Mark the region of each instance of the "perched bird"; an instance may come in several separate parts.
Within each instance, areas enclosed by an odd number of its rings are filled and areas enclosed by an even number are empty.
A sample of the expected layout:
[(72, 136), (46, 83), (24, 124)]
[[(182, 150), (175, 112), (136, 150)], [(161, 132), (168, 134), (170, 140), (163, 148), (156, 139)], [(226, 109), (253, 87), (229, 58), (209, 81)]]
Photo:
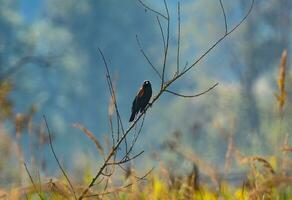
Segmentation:
[(135, 117), (138, 113), (140, 110), (140, 113), (144, 111), (145, 108), (149, 102), (150, 99), (152, 95), (152, 90), (150, 81), (146, 80), (143, 84), (135, 98), (132, 104), (132, 113), (129, 122), (132, 122), (135, 118)]

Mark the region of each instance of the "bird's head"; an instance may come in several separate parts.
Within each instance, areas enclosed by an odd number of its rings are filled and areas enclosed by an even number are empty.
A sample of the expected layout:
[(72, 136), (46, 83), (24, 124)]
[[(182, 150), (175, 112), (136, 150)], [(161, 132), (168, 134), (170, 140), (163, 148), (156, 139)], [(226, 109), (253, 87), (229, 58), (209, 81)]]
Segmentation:
[(151, 85), (150, 81), (146, 80), (145, 80), (143, 84), (143, 87), (147, 86), (151, 86)]

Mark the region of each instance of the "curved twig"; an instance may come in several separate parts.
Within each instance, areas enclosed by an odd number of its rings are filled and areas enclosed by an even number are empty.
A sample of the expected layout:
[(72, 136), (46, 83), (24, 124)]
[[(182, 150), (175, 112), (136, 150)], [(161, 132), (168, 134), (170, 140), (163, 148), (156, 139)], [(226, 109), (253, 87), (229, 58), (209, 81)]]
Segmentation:
[(72, 191), (75, 199), (77, 200), (77, 199), (74, 188), (70, 180), (65, 171), (61, 165), (57, 156), (53, 147), (52, 141), (51, 134), (47, 121), (45, 115), (43, 115), (43, 116), (46, 126), (49, 136), (49, 140), (50, 148), (52, 152), (55, 159), (56, 160), (59, 167), (62, 172), (62, 173), (67, 181), (70, 187), (70, 188)]
[(156, 73), (159, 77), (161, 80), (162, 78), (162, 77), (159, 72), (156, 68), (152, 63), (146, 54), (144, 50), (141, 45), (138, 35), (136, 35), (136, 40), (139, 47), (140, 51), (148, 62), (152, 68)]
[(138, 0), (138, 1), (144, 8), (153, 12), (159, 15), (165, 19), (168, 20), (168, 19), (165, 15), (160, 12), (153, 9), (145, 4), (142, 0)]
[(26, 171), (29, 176), (31, 182), (33, 186), (35, 191), (37, 191), (37, 193), (40, 199), (43, 200), (44, 200), (44, 199), (41, 194), (39, 190), (37, 189), (36, 184), (35, 184), (33, 179), (31, 175), (25, 162), (23, 162), (24, 166)]
[[(125, 134), (125, 133), (122, 120), (120, 115), (116, 98), (115, 91), (110, 74), (108, 66), (105, 57), (99, 47), (98, 50), (103, 60), (105, 68), (106, 68), (106, 76), (108, 84), (108, 85), (110, 92), (114, 105), (116, 113), (117, 120), (118, 132), (118, 136), (117, 140), (119, 140), (119, 125), (121, 125), (122, 133)], [(127, 141), (125, 138), (125, 142), (126, 152), (127, 150)]]
[(164, 0), (164, 3), (167, 15), (167, 31), (166, 42), (166, 46), (164, 52), (163, 67), (162, 71), (161, 86), (161, 90), (163, 89), (165, 76), (165, 72), (167, 59), (169, 46), (170, 30), (170, 17), (167, 4), (166, 1), (167, 0)]
[(122, 159), (121, 161), (115, 162), (110, 162), (106, 164), (108, 165), (118, 165), (123, 164), (132, 160), (133, 160), (138, 157), (144, 153), (144, 150), (134, 156), (130, 158)]
[(164, 91), (180, 97), (187, 98), (192, 98), (200, 96), (207, 93), (208, 92), (213, 89), (220, 84), (218, 83), (215, 84), (206, 90), (197, 94), (193, 95), (185, 95), (174, 92), (169, 90), (166, 90)]
[(212, 50), (222, 41), (229, 35), (237, 29), (245, 20), (249, 15), (250, 14), (254, 4), (254, 0), (252, 0), (251, 6), (250, 7), (245, 16), (241, 19), (239, 23), (237, 24), (229, 31), (220, 38), (208, 49), (192, 64), (172, 80), (170, 81), (171, 83), (173, 82), (182, 76), (191, 69), (198, 63)]
[[(154, 104), (160, 97), (163, 93), (168, 91), (167, 88), (179, 78), (181, 77), (191, 69), (201, 60), (225, 38), (239, 27), (247, 17), (250, 13), (252, 9), (254, 4), (254, 0), (252, 0), (252, 2), (250, 8), (247, 13), (239, 23), (233, 27), (230, 31), (226, 33), (220, 38), (208, 49), (192, 64), (176, 76), (171, 79), (171, 80), (164, 82), (165, 68), (166, 66), (167, 54), (169, 39), (169, 15), (167, 5), (165, 0), (164, 1), (168, 17), (166, 18), (168, 22), (167, 31), (167, 33), (166, 48), (164, 52), (164, 60), (162, 76), (161, 88), (156, 96), (153, 97), (151, 104)], [(119, 149), (121, 144), (137, 123), (145, 114), (150, 107), (150, 104), (148, 104), (145, 109), (145, 112), (140, 113), (124, 133), (122, 137), (118, 140), (111, 150), (95, 176), (87, 187), (87, 188), (83, 190), (82, 194), (80, 195), (79, 200), (83, 199), (87, 194), (94, 184), (95, 182), (100, 176), (106, 168), (110, 162), (111, 158), (115, 155), (116, 155), (116, 151)], [(99, 49), (100, 52), (102, 56), (102, 53), (100, 49)], [(199, 94), (195, 95), (199, 97)], [(142, 2), (139, 0), (140, 4)], [(216, 85), (215, 83), (214, 88)], [(213, 88), (209, 89), (210, 90)]]
[(224, 19), (225, 29), (225, 33), (226, 35), (228, 31), (228, 27), (227, 20), (225, 10), (223, 5), (222, 0), (219, 0), (220, 4)]
[(160, 20), (158, 16), (156, 16), (156, 17), (160, 30), (163, 42), (163, 45), (164, 51), (166, 46), (165, 39), (165, 38), (162, 26)]
[(178, 32), (177, 47), (177, 73), (176, 71), (177, 75), (179, 73), (180, 61), (180, 41), (181, 29), (180, 20), (181, 22), (180, 17), (180, 3), (179, 1), (177, 6), (178, 18)]

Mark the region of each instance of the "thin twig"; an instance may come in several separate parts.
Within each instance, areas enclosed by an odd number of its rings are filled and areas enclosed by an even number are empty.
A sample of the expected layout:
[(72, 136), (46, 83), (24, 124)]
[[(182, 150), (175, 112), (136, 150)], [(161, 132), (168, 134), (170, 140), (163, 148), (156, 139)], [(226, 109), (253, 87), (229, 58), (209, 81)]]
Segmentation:
[[(117, 118), (118, 134), (118, 140), (119, 138), (119, 125), (121, 125), (123, 136), (125, 133), (123, 126), (123, 125), (119, 111), (117, 102), (114, 88), (112, 82), (112, 81), (109, 70), (106, 60), (100, 48), (98, 48), (98, 50), (103, 60), (105, 68), (106, 68), (106, 75), (109, 87), (110, 93), (113, 99), (113, 101), (115, 108)], [(127, 150), (127, 141), (125, 138), (125, 142), (126, 152)]]
[(127, 153), (122, 160), (128, 157), (128, 156), (131, 152), (132, 151), (135, 144), (141, 132), (144, 125), (144, 120), (145, 122), (146, 113), (143, 117), (141, 125), (137, 133), (138, 134), (134, 134), (134, 138), (128, 152)]
[[(94, 184), (95, 182), (100, 176), (108, 165), (108, 164), (113, 156), (116, 155), (116, 152), (119, 148), (121, 144), (130, 132), (135, 126), (137, 123), (150, 107), (148, 104), (145, 109), (145, 112), (140, 113), (136, 119), (134, 121), (128, 128), (123, 135), (117, 142), (109, 153), (104, 162), (98, 171), (95, 176), (87, 187), (87, 188), (83, 190), (82, 194), (80, 195), (79, 200), (83, 199)], [(167, 89), (170, 85), (192, 68), (203, 58), (213, 49), (226, 37), (239, 27), (247, 17), (250, 13), (252, 8), (253, 8), (254, 0), (252, 0), (252, 3), (250, 8), (247, 13), (240, 22), (236, 25), (228, 32), (217, 41), (204, 53), (200, 56), (198, 60), (194, 62), (194, 63), (172, 79), (164, 84), (164, 78), (163, 79), (163, 85), (161, 89), (156, 96), (153, 97), (151, 104), (154, 104)], [(169, 30), (168, 33), (168, 37), (167, 42), (169, 39)], [(166, 59), (164, 59), (164, 62), (166, 62)], [(167, 3), (164, 0), (165, 4)], [(168, 24), (169, 24), (169, 20), (168, 19)], [(164, 70), (165, 72), (165, 68), (164, 66)]]
[(25, 169), (26, 171), (29, 176), (31, 183), (32, 183), (35, 190), (36, 192), (37, 190), (37, 193), (40, 199), (43, 200), (44, 200), (44, 199), (41, 194), (37, 188), (31, 175), (25, 162), (23, 162), (23, 163), (25, 167)]
[(49, 140), (50, 148), (57, 163), (59, 167), (62, 172), (62, 173), (67, 181), (70, 187), (70, 188), (72, 191), (75, 199), (77, 199), (74, 188), (70, 180), (65, 171), (61, 165), (53, 147), (51, 134), (46, 118), (44, 114), (43, 116), (46, 126), (49, 136)]
[[(130, 176), (132, 176), (138, 180), (146, 180), (145, 177), (149, 175), (147, 174), (149, 174), (153, 171), (154, 167), (152, 167), (144, 176), (140, 177), (135, 175), (131, 173)], [(128, 169), (125, 169), (122, 165), (118, 165), (126, 175), (128, 173), (127, 170)]]
[(187, 68), (183, 71), (171, 81), (171, 83), (173, 82), (182, 76), (191, 69), (198, 63), (212, 50), (222, 41), (229, 35), (237, 29), (245, 20), (249, 15), (250, 14), (254, 4), (254, 0), (252, 0), (251, 6), (250, 6), (249, 10), (248, 10), (246, 15), (242, 18), (238, 24), (237, 24), (229, 31), (220, 38), (208, 49), (192, 64)]
[(101, 174), (106, 177), (111, 177), (112, 175), (112, 173), (107, 174), (102, 172)]
[(109, 121), (110, 129), (112, 140), (112, 144), (114, 147), (115, 142), (114, 135), (113, 127), (112, 116), (109, 116)]
[(168, 19), (165, 15), (160, 12), (153, 9), (145, 4), (142, 0), (138, 0), (138, 1), (144, 8), (149, 10), (161, 16), (162, 17), (167, 20)]
[(170, 29), (170, 18), (168, 8), (166, 1), (167, 0), (164, 0), (164, 3), (167, 15), (167, 29), (166, 46), (164, 52), (163, 67), (162, 71), (161, 86), (161, 90), (162, 90), (164, 85), (165, 73), (167, 58), (169, 46)]
[[(139, 115), (138, 116), (125, 132), (125, 133), (115, 145), (112, 149), (102, 165), (95, 176), (90, 183), (86, 189), (84, 189), (84, 190), (78, 199), (81, 200), (84, 198), (84, 197), (88, 192), (91, 187), (93, 187), (95, 182), (102, 173), (103, 171), (107, 166), (110, 160), (116, 153), (119, 147), (126, 137), (135, 126), (140, 119), (145, 113), (148, 110), (149, 106), (148, 104), (145, 109), (145, 112), (143, 112)], [(152, 102), (158, 101), (157, 100), (163, 92), (161, 90), (155, 98), (154, 98)]]
[(136, 40), (139, 47), (140, 51), (148, 62), (152, 68), (156, 73), (159, 77), (161, 80), (162, 78), (159, 72), (156, 68), (152, 63), (146, 54), (144, 50), (141, 45), (138, 35), (136, 35)]
[(122, 159), (121, 161), (115, 162), (110, 162), (106, 165), (118, 165), (123, 164), (132, 160), (133, 160), (138, 157), (144, 153), (144, 150), (134, 156), (130, 158)]
[(179, 73), (180, 61), (179, 63), (180, 59), (180, 35), (181, 29), (180, 22), (181, 24), (180, 15), (180, 3), (179, 1), (177, 5), (178, 17), (178, 33), (177, 48), (177, 73), (176, 71), (177, 75)]
[(223, 5), (222, 0), (219, 0), (220, 2), (221, 9), (224, 17), (225, 30), (225, 34), (227, 34), (228, 30), (228, 26), (227, 21), (225, 10)]
[(163, 48), (165, 52), (166, 43), (165, 45), (165, 38), (162, 26), (160, 20), (158, 16), (156, 16), (157, 20), (160, 30), (163, 42)]
[(182, 71), (185, 71), (186, 67), (187, 69), (188, 63), (187, 61)]
[(193, 95), (185, 95), (174, 92), (169, 90), (166, 90), (164, 91), (180, 97), (187, 98), (192, 98), (200, 96), (207, 93), (208, 92), (213, 89), (220, 84), (218, 83), (215, 84), (206, 90), (200, 93)]

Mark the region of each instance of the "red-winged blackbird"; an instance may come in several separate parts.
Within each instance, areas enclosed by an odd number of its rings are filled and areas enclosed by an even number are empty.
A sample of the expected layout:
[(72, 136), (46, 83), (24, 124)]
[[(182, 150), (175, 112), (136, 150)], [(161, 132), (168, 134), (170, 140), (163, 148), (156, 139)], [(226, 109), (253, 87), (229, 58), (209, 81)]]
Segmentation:
[(145, 80), (143, 84), (135, 98), (132, 104), (132, 113), (129, 122), (131, 122), (133, 121), (135, 117), (138, 113), (140, 110), (140, 113), (144, 111), (145, 108), (149, 102), (150, 99), (152, 95), (152, 90), (150, 81)]

